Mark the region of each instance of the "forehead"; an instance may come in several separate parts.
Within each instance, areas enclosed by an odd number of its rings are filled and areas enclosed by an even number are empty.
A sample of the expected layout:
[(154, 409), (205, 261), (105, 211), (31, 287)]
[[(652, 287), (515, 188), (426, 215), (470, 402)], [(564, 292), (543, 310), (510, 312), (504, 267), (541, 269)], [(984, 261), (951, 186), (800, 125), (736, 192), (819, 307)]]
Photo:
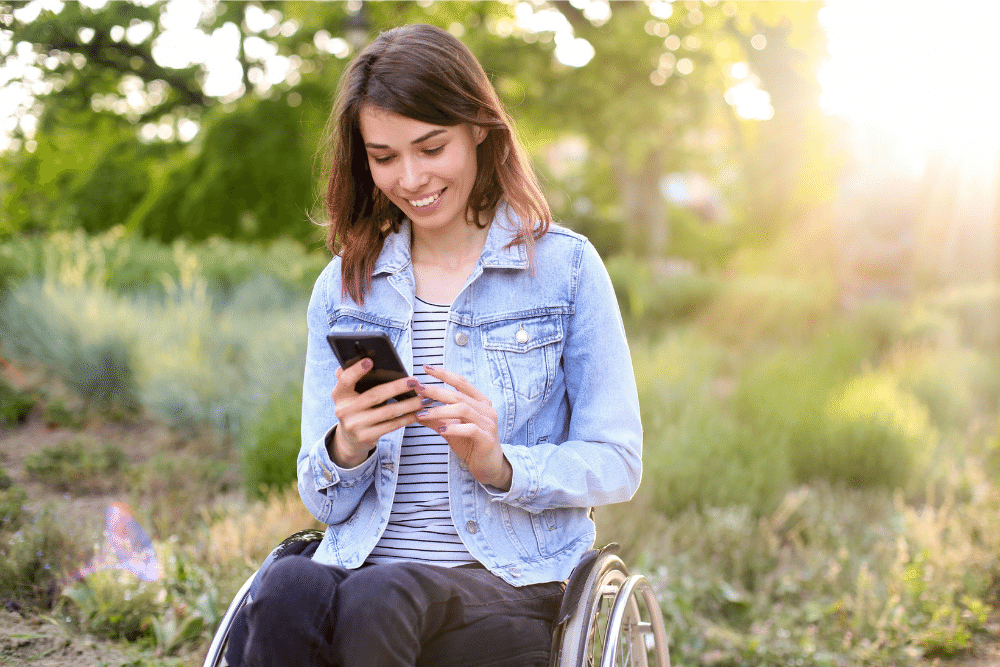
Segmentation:
[(411, 143), (425, 137), (429, 134), (438, 134), (453, 128), (428, 123), (403, 116), (370, 104), (365, 104), (359, 112), (359, 129), (366, 144), (375, 144), (389, 146), (397, 146)]

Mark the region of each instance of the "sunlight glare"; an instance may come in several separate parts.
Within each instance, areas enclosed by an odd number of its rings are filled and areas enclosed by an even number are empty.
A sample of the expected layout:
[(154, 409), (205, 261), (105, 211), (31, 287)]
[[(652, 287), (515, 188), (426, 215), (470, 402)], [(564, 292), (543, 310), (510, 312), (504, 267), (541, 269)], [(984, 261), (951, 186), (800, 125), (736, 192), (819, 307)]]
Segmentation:
[(935, 2), (868, 2), (864, 0), (831, 0), (820, 12), (820, 20), (827, 32), (829, 59), (820, 67), (819, 78), (823, 91), (820, 102), (827, 113), (868, 125), (918, 144), (925, 150), (956, 145), (975, 146), (986, 142), (1000, 147), (1000, 126), (995, 119), (1000, 96), (1000, 41), (996, 36), (996, 27), (1000, 22), (1000, 4), (992, 0), (975, 0), (945, 5)]

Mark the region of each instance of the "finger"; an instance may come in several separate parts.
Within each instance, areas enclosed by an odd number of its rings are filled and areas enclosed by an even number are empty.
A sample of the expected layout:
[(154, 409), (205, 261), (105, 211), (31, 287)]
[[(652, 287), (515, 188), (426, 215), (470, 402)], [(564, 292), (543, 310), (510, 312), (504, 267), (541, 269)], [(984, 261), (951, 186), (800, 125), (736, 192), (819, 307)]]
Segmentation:
[(372, 360), (368, 358), (364, 358), (346, 368), (339, 369), (337, 376), (338, 381), (335, 390), (348, 391), (355, 392), (355, 386), (358, 381), (362, 377), (372, 368), (373, 364)]
[[(360, 394), (361, 402), (360, 404), (368, 407), (377, 406), (386, 401), (411, 392), (416, 392), (421, 386), (419, 382), (415, 378), (407, 377), (397, 379), (375, 386)], [(421, 397), (418, 396), (414, 397), (409, 397), (403, 400), (416, 400), (418, 405)]]
[(481, 392), (470, 382), (462, 376), (458, 374), (439, 367), (424, 364), (423, 368), (426, 373), (434, 377), (443, 381), (460, 392), (480, 401), (489, 399)]
[(417, 414), (420, 421), (427, 420), (465, 422), (475, 424), (484, 430), (496, 430), (496, 419), (489, 414), (483, 412), (483, 405), (479, 404), (475, 406), (465, 402), (460, 402), (426, 409)]

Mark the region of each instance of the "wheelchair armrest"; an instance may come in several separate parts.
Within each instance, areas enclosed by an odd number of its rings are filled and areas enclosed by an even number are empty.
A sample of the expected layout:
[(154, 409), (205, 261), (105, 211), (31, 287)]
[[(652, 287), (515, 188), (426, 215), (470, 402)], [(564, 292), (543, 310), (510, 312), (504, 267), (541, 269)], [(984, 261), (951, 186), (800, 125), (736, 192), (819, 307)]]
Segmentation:
[(621, 547), (616, 543), (611, 543), (599, 549), (594, 548), (586, 552), (570, 574), (562, 600), (559, 612), (554, 625), (559, 626), (567, 621), (579, 604), (581, 597), (589, 591), (588, 581), (593, 568), (599, 557), (608, 554), (617, 554)]

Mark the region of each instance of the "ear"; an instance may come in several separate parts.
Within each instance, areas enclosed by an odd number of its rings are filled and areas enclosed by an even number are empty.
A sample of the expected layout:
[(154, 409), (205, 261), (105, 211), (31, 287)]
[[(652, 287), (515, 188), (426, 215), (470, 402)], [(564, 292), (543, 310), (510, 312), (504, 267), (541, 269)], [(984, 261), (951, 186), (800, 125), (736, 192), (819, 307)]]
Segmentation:
[(478, 145), (482, 143), (485, 139), (488, 134), (488, 129), (485, 127), (477, 125), (473, 125), (473, 136), (476, 144)]

